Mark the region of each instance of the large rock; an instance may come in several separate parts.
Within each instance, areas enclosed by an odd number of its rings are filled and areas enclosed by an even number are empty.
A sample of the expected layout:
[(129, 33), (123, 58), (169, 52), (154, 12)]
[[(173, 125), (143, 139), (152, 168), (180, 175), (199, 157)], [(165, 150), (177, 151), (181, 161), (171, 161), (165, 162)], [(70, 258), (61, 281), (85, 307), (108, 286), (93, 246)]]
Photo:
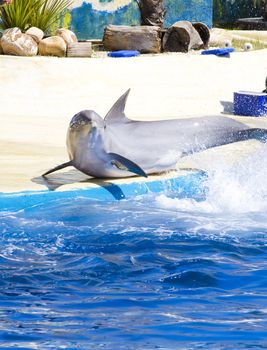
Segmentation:
[(42, 40), (44, 36), (44, 32), (40, 29), (36, 27), (32, 27), (30, 28), (24, 33), (29, 35), (38, 43)]
[(163, 38), (163, 43), (162, 43), (164, 51), (175, 52), (187, 52), (191, 49), (199, 49), (204, 45), (202, 40), (198, 32), (190, 22), (186, 21), (178, 21), (171, 26), (166, 32)]
[(210, 42), (210, 46), (220, 46), (224, 47), (226, 42), (230, 44), (233, 38), (232, 37), (229, 31), (222, 29), (216, 28), (212, 28), (210, 34), (211, 32)]
[(105, 49), (113, 51), (122, 50), (137, 50), (143, 53), (159, 53), (161, 50), (160, 27), (154, 26), (120, 26), (110, 25), (104, 29), (103, 46), (104, 44)]
[(66, 55), (67, 46), (65, 42), (61, 37), (57, 36), (52, 36), (41, 40), (39, 44), (39, 54), (41, 55), (48, 56), (52, 56), (65, 57)]
[(78, 40), (75, 34), (75, 33), (70, 30), (63, 28), (61, 28), (56, 31), (56, 35), (62, 38), (64, 38), (63, 39), (67, 45), (78, 42)]
[(3, 35), (0, 40), (2, 48), (4, 54), (22, 56), (34, 56), (37, 54), (38, 50), (38, 46), (34, 39), (29, 35), (25, 34), (22, 33), (19, 28), (11, 28), (4, 31)]

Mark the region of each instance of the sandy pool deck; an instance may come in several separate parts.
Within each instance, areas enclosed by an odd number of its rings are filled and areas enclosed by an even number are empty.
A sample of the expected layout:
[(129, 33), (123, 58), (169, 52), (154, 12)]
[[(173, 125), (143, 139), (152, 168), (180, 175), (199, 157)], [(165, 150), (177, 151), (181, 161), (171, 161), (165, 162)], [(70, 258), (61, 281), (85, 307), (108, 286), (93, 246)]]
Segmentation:
[[(51, 175), (49, 184), (39, 177), (43, 172), (59, 164), (68, 160), (65, 141), (68, 124), (73, 115), (82, 109), (93, 109), (103, 117), (117, 98), (129, 88), (131, 89), (126, 109), (127, 117), (139, 120), (151, 120), (222, 114), (224, 104), (233, 102), (233, 92), (240, 90), (263, 91), (267, 69), (267, 49), (264, 50), (233, 53), (229, 59), (212, 56), (201, 56), (199, 52), (180, 54), (143, 55), (135, 58), (120, 59), (108, 58), (63, 58), (41, 57), (25, 58), (0, 55), (0, 117), (1, 127), (0, 150), (1, 167), (0, 182), (0, 192), (8, 192), (30, 190), (43, 190), (47, 187), (65, 189), (89, 186), (91, 182), (84, 182), (88, 177), (75, 170), (70, 168)], [(256, 140), (216, 148), (191, 157), (184, 158), (177, 167), (193, 167), (205, 169), (218, 155), (226, 155), (230, 159), (245, 155), (261, 145)], [(248, 124), (267, 128), (267, 118), (241, 118)]]

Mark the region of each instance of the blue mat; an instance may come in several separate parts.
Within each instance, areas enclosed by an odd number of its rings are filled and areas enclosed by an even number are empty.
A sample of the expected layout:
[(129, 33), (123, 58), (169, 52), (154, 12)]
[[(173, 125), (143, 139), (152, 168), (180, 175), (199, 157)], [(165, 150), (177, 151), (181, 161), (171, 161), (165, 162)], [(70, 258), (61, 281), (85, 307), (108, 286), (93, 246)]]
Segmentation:
[(139, 51), (131, 50), (119, 50), (121, 51), (117, 51), (109, 52), (108, 55), (109, 57), (113, 57), (117, 58), (122, 57), (133, 57), (141, 55)]
[(201, 55), (214, 55), (222, 57), (230, 57), (230, 53), (234, 52), (235, 50), (234, 48), (230, 47), (228, 48), (221, 48), (213, 49), (202, 51)]

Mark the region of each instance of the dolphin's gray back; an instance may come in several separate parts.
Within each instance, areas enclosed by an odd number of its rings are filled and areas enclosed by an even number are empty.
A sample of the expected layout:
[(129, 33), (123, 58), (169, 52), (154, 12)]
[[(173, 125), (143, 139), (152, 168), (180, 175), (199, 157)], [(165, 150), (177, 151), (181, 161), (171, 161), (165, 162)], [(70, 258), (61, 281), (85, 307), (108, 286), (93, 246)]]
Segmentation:
[[(106, 131), (106, 143), (107, 151), (117, 153), (132, 160), (138, 164), (142, 164), (143, 169), (148, 172), (164, 170), (175, 164), (181, 155), (185, 155), (194, 152), (236, 141), (236, 136), (239, 131), (249, 129), (246, 125), (230, 118), (219, 116), (206, 117), (170, 120), (162, 121), (130, 121), (123, 123), (117, 123), (107, 126)], [(156, 158), (159, 162), (154, 162)]]
[(254, 138), (266, 142), (267, 138), (267, 131), (259, 128), (249, 128), (244, 124), (232, 119), (220, 116), (159, 121), (133, 121), (127, 118), (124, 111), (127, 98), (130, 90), (127, 90), (115, 103), (103, 119), (95, 112), (91, 110), (81, 111), (72, 118), (67, 137), (67, 144), (70, 161), (60, 165), (46, 172), (44, 176), (59, 169), (72, 165), (86, 174), (96, 177), (123, 177), (136, 175), (143, 176), (156, 172), (174, 169), (178, 160), (182, 156), (217, 146)]

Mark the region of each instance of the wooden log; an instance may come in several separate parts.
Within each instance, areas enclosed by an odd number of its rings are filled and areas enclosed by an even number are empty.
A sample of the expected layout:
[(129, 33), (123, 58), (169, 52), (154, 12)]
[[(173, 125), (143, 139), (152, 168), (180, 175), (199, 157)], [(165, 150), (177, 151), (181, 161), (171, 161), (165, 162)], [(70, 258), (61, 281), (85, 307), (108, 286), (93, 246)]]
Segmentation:
[(168, 29), (163, 38), (163, 43), (162, 43), (164, 51), (175, 52), (187, 52), (191, 49), (197, 48), (201, 48), (203, 46), (203, 42), (199, 34), (190, 22), (186, 21), (179, 21), (175, 23)]
[(200, 22), (196, 22), (191, 24), (193, 25), (193, 26), (197, 31), (200, 36), (200, 37), (203, 42), (203, 48), (207, 48), (209, 43), (210, 37), (210, 31), (209, 29), (204, 23)]
[(163, 0), (136, 0), (139, 7), (140, 12), (141, 16), (141, 25), (147, 25), (158, 26), (163, 27), (164, 21), (164, 17), (166, 12), (163, 4)]
[(110, 25), (105, 28), (104, 32), (103, 41), (104, 48), (111, 51), (126, 50), (137, 50), (143, 53), (159, 53), (161, 50), (160, 27), (154, 26), (122, 26)]
[(67, 51), (67, 57), (91, 57), (92, 55), (92, 43), (90, 42), (75, 42), (68, 44)]

